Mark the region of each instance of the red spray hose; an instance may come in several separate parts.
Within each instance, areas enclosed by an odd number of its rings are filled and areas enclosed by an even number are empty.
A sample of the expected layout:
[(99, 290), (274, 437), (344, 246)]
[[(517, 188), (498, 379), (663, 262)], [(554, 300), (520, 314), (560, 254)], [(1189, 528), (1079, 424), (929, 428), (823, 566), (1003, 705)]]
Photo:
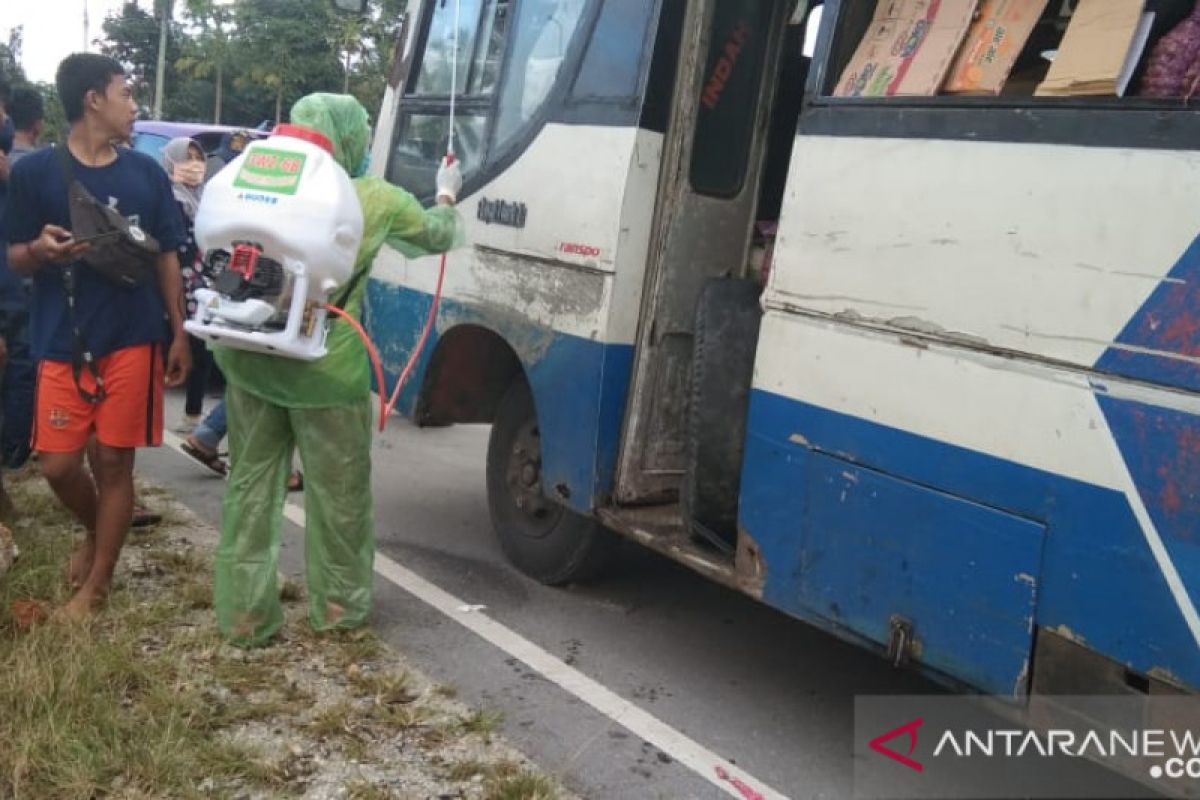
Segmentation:
[[(334, 305), (324, 304), (325, 310), (339, 317), (347, 322), (358, 335), (366, 347), (374, 370), (377, 385), (381, 387), (385, 385), (381, 359), (375, 346), (358, 320), (342, 309)], [(381, 401), (381, 413), (385, 406)]]
[[(326, 304), (326, 309), (350, 323), (367, 348), (374, 369), (380, 401), (379, 432), (385, 429), (387, 420), (394, 411), (402, 391), (411, 376), (431, 334), (439, 309), (447, 266), (447, 253), (442, 253), (438, 278), (430, 309), (420, 337), (398, 379), (391, 396), (388, 400), (384, 400), (386, 388), (381, 359), (375, 346), (359, 322), (340, 308)], [(452, 104), (451, 113), (450, 140), (446, 161), (447, 165), (455, 163), (453, 147), (453, 123), (454, 117)], [(457, 65), (457, 56), (453, 62)]]
[(326, 304), (325, 309), (348, 322), (365, 344), (373, 367), (380, 400), (380, 411), (379, 428), (381, 432), (385, 429), (386, 423), (396, 406), (403, 388), (411, 377), (418, 361), (428, 341), (438, 313), (447, 265), (447, 255), (442, 253), (438, 279), (428, 316), (420, 337), (398, 379), (390, 399), (386, 399), (386, 386), (382, 362), (377, 349), (358, 320), (340, 308)]

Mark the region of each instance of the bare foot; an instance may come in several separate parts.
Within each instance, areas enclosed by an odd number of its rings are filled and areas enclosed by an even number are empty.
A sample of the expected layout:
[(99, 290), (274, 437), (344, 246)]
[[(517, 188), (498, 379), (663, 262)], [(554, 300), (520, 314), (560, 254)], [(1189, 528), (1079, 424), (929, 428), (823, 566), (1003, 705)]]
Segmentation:
[(99, 612), (106, 598), (105, 592), (88, 589), (81, 589), (70, 601), (55, 613), (55, 619), (68, 622), (77, 622), (87, 620)]
[(69, 586), (73, 590), (78, 590), (84, 583), (90, 575), (94, 558), (95, 542), (91, 537), (86, 537), (72, 554), (68, 563), (67, 577)]

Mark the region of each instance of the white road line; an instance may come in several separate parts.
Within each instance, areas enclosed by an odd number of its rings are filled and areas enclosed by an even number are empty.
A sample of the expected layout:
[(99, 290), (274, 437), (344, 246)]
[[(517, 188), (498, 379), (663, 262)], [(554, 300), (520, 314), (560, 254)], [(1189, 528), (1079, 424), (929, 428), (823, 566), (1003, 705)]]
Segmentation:
[[(597, 682), (509, 628), (482, 613), (460, 611), (468, 604), (384, 555), (377, 552), (375, 560), (376, 573), (532, 669), (637, 736), (651, 744), (728, 794), (740, 800), (787, 800), (786, 795), (768, 786), (681, 732)], [(284, 516), (301, 528), (305, 525), (304, 509), (288, 501), (284, 509)], [(191, 460), (181, 449), (182, 439), (167, 431), (164, 435), (164, 444)]]

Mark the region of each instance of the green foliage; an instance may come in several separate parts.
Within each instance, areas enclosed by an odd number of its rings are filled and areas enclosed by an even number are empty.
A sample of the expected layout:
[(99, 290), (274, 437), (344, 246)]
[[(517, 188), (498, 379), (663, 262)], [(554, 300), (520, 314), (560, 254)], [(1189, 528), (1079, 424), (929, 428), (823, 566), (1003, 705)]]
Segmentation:
[[(367, 14), (355, 15), (336, 11), (331, 0), (233, 0), (232, 4), (213, 0), (178, 0), (175, 18), (168, 28), (165, 84), (164, 119), (213, 122), (250, 127), (284, 118), (295, 99), (314, 91), (347, 92), (354, 94), (374, 117), (382, 99), (407, 0), (369, 0)], [(160, 34), (159, 17), (128, 1), (103, 21), (100, 49), (127, 67), (146, 117), (153, 101)], [(4, 70), (5, 45), (0, 44), (0, 70)], [(11, 61), (19, 69), (19, 57)]]

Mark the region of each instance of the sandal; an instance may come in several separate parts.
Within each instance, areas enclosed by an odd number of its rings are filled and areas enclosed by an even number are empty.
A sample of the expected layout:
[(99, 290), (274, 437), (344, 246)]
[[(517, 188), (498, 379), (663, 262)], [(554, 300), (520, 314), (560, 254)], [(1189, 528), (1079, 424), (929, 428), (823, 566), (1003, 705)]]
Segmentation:
[(304, 478), (303, 473), (299, 470), (295, 470), (289, 475), (287, 483), (287, 492), (300, 492), (304, 490)]
[(218, 452), (206, 452), (196, 445), (190, 437), (180, 445), (182, 451), (208, 469), (224, 478), (228, 472), (228, 468)]

